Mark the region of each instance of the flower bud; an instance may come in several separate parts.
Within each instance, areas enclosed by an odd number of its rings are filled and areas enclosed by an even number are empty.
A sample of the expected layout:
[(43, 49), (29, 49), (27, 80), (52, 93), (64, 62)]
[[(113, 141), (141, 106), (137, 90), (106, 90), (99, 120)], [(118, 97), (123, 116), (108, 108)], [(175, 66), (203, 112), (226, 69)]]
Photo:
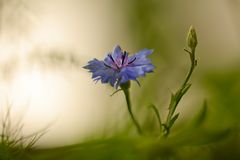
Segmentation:
[(195, 29), (191, 26), (188, 33), (187, 40), (188, 47), (192, 48), (190, 49), (193, 50), (196, 48), (196, 47), (198, 43), (197, 39), (197, 35)]

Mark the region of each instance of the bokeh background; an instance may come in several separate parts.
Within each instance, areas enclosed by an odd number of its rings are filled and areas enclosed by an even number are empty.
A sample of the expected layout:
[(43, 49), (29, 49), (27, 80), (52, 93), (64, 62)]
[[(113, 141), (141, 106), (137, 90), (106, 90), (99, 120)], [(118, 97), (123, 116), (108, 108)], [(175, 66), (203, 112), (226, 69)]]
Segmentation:
[[(180, 103), (177, 112), (180, 112), (180, 117), (173, 130), (176, 134), (185, 128), (201, 108), (204, 100), (208, 103), (207, 112), (202, 131), (207, 135), (201, 134), (196, 139), (211, 141), (213, 139), (218, 141), (226, 130), (232, 130), (238, 138), (233, 146), (239, 143), (239, 127), (240, 103), (238, 99), (240, 95), (240, 72), (239, 68), (240, 56), (240, 0), (198, 0), (194, 1), (188, 0), (174, 1), (160, 0), (125, 0), (119, 1), (107, 0), (0, 0), (0, 94), (1, 112), (5, 111), (7, 106), (11, 105), (13, 122), (23, 117), (24, 126), (23, 134), (28, 134), (45, 127), (49, 126), (48, 132), (35, 144), (40, 148), (63, 146), (85, 141), (94, 137), (110, 137), (131, 126), (129, 122), (123, 94), (119, 93), (110, 98), (110, 96), (115, 90), (108, 85), (94, 84), (89, 73), (82, 68), (90, 59), (97, 58), (101, 59), (117, 44), (121, 45), (124, 50), (134, 53), (144, 48), (154, 49), (154, 54), (150, 56), (156, 68), (155, 72), (140, 80), (141, 87), (132, 82), (131, 92), (134, 108), (142, 124), (152, 132), (149, 128), (156, 128), (157, 124), (154, 120), (154, 116), (146, 107), (153, 102), (159, 109), (162, 117), (165, 118), (171, 93), (177, 90), (178, 86), (182, 83), (189, 67), (188, 55), (182, 50), (186, 47), (186, 36), (189, 26), (193, 25), (196, 29), (199, 42), (196, 55), (198, 61), (198, 65), (191, 80), (193, 84), (190, 90)], [(226, 140), (228, 145), (232, 146), (230, 140)], [(127, 131), (131, 136), (135, 131)], [(211, 132), (210, 139), (207, 131)], [(194, 131), (191, 135), (195, 135)]]

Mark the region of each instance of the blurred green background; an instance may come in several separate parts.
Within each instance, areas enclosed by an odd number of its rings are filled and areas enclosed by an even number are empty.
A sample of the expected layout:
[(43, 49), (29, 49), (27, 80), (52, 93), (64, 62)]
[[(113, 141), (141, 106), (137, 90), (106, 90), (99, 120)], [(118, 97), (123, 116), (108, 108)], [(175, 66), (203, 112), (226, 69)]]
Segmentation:
[[(240, 72), (239, 68), (240, 56), (240, 9), (240, 0), (195, 0), (170, 1), (164, 0), (124, 0), (120, 1), (108, 0), (0, 0), (0, 64), (1, 110), (3, 114), (9, 101), (13, 104), (13, 124), (24, 115), (23, 121), (24, 125), (23, 134), (29, 134), (51, 124), (48, 131), (36, 144), (34, 149), (19, 159), (118, 159), (197, 159), (201, 160), (216, 159), (240, 159), (240, 140), (239, 136), (240, 106), (239, 98), (240, 94)], [(108, 96), (115, 90), (109, 86), (93, 83), (89, 73), (82, 68), (90, 59), (97, 58), (102, 59), (117, 43), (132, 54), (143, 48), (154, 49), (154, 53), (150, 56), (156, 69), (154, 73), (140, 79), (141, 87), (132, 82), (131, 95), (135, 113), (147, 134), (146, 138), (137, 136), (128, 116), (123, 95), (119, 93), (112, 97)], [(184, 79), (190, 64), (187, 53), (182, 50), (186, 47), (186, 37), (190, 24), (196, 28), (199, 43), (197, 47), (196, 54), (198, 65), (191, 80), (192, 86), (177, 108), (180, 116), (168, 139), (156, 141), (159, 129), (155, 115), (146, 107), (153, 102), (158, 108), (163, 119), (165, 119), (171, 93), (177, 90)], [(202, 108), (205, 99), (208, 107)], [(7, 155), (2, 148), (0, 155)], [(19, 158), (18, 154), (13, 158)]]

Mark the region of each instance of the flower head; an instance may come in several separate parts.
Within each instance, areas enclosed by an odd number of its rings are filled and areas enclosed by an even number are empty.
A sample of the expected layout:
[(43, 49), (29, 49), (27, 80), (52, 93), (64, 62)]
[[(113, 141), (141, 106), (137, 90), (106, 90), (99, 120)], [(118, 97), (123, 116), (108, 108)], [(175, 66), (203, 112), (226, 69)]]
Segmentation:
[(92, 78), (96, 81), (102, 80), (100, 81), (103, 83), (110, 83), (111, 86), (118, 88), (120, 85), (125, 83), (131, 80), (137, 81), (138, 83), (137, 78), (140, 77), (145, 76), (146, 73), (152, 72), (155, 67), (152, 65), (151, 60), (146, 57), (154, 51), (152, 50), (144, 49), (131, 56), (130, 57), (126, 51), (122, 51), (122, 49), (117, 45), (114, 49), (112, 53), (110, 53), (106, 56), (104, 60), (92, 59), (94, 60), (89, 61), (87, 66), (82, 67), (89, 70), (89, 72), (92, 72)]
[(187, 41), (188, 47), (190, 47), (193, 51), (195, 49), (198, 43), (196, 30), (192, 27), (194, 26), (190, 26), (189, 33), (188, 31)]

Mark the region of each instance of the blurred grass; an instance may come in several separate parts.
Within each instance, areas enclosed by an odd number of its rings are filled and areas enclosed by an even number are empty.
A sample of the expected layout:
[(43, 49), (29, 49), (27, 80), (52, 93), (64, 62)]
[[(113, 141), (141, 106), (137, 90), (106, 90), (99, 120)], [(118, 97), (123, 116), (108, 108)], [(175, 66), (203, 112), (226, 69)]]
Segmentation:
[[(167, 141), (158, 141), (146, 137), (142, 138), (115, 138), (104, 140), (96, 140), (91, 142), (65, 147), (50, 149), (44, 149), (32, 150), (26, 155), (30, 158), (36, 160), (50, 160), (54, 159), (65, 160), (88, 159), (94, 159), (99, 160), (112, 159), (117, 160), (124, 159), (135, 160), (162, 159), (174, 159), (178, 160), (185, 159), (194, 159), (219, 160), (223, 159), (236, 160), (240, 158), (239, 151), (239, 136), (232, 135), (228, 138), (224, 139), (221, 138), (226, 137), (221, 135), (218, 140), (209, 142), (205, 142), (200, 145), (192, 145), (198, 139), (189, 139), (186, 141), (179, 142), (179, 139), (171, 139), (171, 138)], [(235, 146), (233, 149), (229, 148), (233, 143)], [(217, 133), (213, 136), (216, 137)], [(207, 135), (201, 136), (203, 137)]]
[(211, 118), (212, 114), (209, 106), (205, 102), (202, 107), (195, 116), (186, 123), (176, 132), (175, 132), (167, 139), (159, 139), (151, 136), (135, 137), (124, 135), (114, 136), (111, 138), (100, 138), (86, 142), (74, 145), (48, 149), (35, 149), (29, 150), (25, 155), (31, 159), (42, 160), (60, 159), (61, 160), (90, 159), (99, 160), (112, 159), (116, 160), (120, 159), (139, 160), (147, 160), (151, 159), (155, 160), (184, 160), (189, 159), (204, 160), (238, 160), (240, 157), (240, 137), (239, 130), (231, 126), (228, 126), (220, 129), (212, 128)]
[(203, 81), (205, 87), (211, 94), (209, 95), (213, 105), (217, 107), (213, 108), (216, 113), (216, 117), (223, 118), (224, 118), (224, 121), (222, 125), (230, 123), (236, 123), (234, 124), (239, 125), (238, 123), (240, 119), (239, 114), (240, 116), (240, 102), (238, 98), (240, 97), (240, 72), (238, 64), (237, 66), (229, 67), (224, 70), (225, 71), (206, 72)]

